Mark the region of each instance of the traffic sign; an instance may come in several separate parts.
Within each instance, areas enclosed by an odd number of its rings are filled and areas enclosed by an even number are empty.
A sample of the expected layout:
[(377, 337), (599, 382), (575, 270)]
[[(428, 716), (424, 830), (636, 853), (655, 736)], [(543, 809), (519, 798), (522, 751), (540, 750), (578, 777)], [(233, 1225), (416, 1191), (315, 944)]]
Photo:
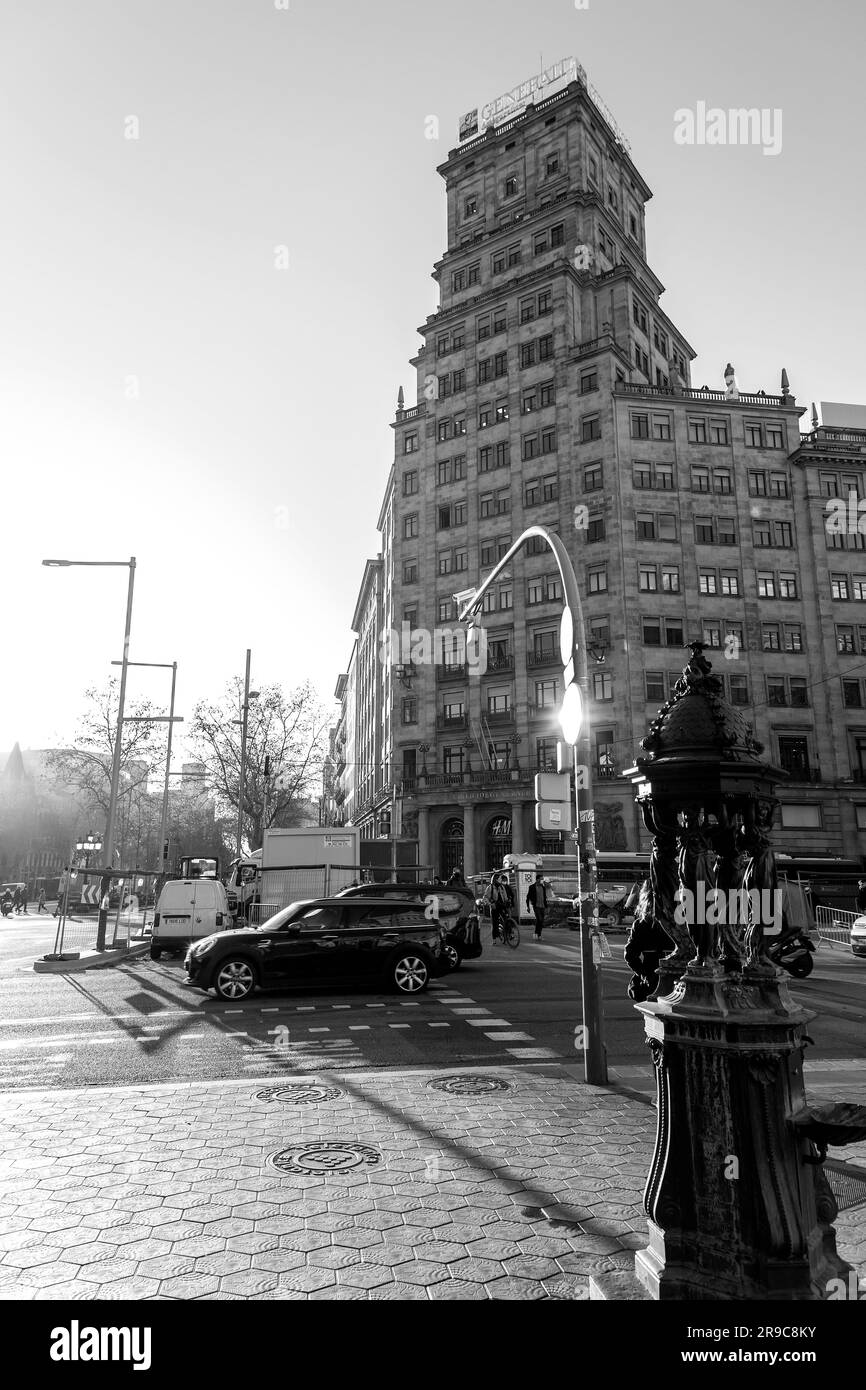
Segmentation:
[(540, 801), (551, 801), (566, 802), (570, 800), (571, 788), (570, 777), (566, 774), (538, 773), (535, 777), (534, 782), (535, 798)]
[(573, 810), (571, 802), (555, 802), (542, 800), (536, 803), (535, 814), (535, 828), (540, 831), (552, 832), (557, 831), (571, 832), (573, 828)]

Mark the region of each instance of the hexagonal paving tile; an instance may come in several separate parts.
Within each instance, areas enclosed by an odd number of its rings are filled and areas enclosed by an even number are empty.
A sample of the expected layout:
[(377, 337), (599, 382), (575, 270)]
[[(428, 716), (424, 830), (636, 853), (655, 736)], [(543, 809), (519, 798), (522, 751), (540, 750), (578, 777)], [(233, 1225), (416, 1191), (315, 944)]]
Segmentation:
[(335, 1269), (350, 1267), (361, 1262), (361, 1254), (355, 1249), (343, 1246), (335, 1246), (313, 1251), (307, 1256), (308, 1266)]
[(141, 1261), (138, 1265), (136, 1274), (146, 1278), (154, 1278), (161, 1282), (166, 1279), (178, 1277), (195, 1272), (195, 1268), (189, 1259), (181, 1259), (170, 1255), (162, 1258)]
[(254, 1232), (250, 1234), (229, 1237), (226, 1242), (226, 1249), (235, 1250), (252, 1255), (278, 1249), (280, 1245), (281, 1237), (258, 1232)]
[(503, 1240), (492, 1237), (472, 1241), (465, 1250), (466, 1254), (473, 1257), (500, 1261), (520, 1255), (522, 1247), (515, 1241)]
[(220, 1280), (220, 1291), (237, 1294), (249, 1297), (278, 1289), (278, 1280), (288, 1275), (279, 1275), (272, 1271), (255, 1269), (227, 1275)]
[(263, 1253), (255, 1257), (255, 1270), (264, 1270), (276, 1273), (282, 1273), (306, 1266), (308, 1256), (303, 1252), (299, 1252), (287, 1250), (277, 1250)]
[(443, 1264), (425, 1260), (418, 1260), (410, 1265), (400, 1265), (398, 1272), (398, 1277), (401, 1282), (427, 1287), (451, 1278), (448, 1268)]
[(408, 1264), (415, 1259), (412, 1246), (384, 1244), (374, 1248), (365, 1250), (362, 1253), (364, 1263), (384, 1266), (389, 1268), (399, 1265)]
[(113, 1258), (81, 1267), (79, 1276), (85, 1283), (110, 1284), (121, 1279), (133, 1279), (136, 1273), (137, 1264), (135, 1260)]
[(279, 1237), (279, 1248), (300, 1251), (310, 1251), (327, 1247), (331, 1245), (331, 1236), (328, 1232), (305, 1231)]
[(349, 1231), (342, 1231), (334, 1238), (340, 1247), (347, 1247), (359, 1250), (369, 1249), (382, 1243), (382, 1234), (379, 1232), (363, 1230), (351, 1230)]
[[(236, 1251), (226, 1251), (218, 1254), (196, 1257), (192, 1262), (195, 1272), (201, 1272), (215, 1275), (219, 1277), (246, 1270), (251, 1267), (251, 1256)], [(260, 1260), (267, 1257), (261, 1255)]]
[(488, 1301), (487, 1291), (492, 1285), (458, 1280), (454, 1278), (428, 1286), (428, 1293), (431, 1300), (476, 1301)]
[(521, 1301), (538, 1301), (548, 1296), (543, 1286), (530, 1279), (510, 1276), (487, 1283), (486, 1288), (491, 1299), (498, 1300)]
[(303, 1231), (306, 1223), (302, 1217), (276, 1216), (255, 1222), (255, 1232), (280, 1236)]
[(323, 1289), (336, 1284), (336, 1273), (332, 1270), (317, 1268), (306, 1268), (279, 1275), (279, 1287), (301, 1292), (310, 1293), (318, 1289)]
[(499, 1262), (475, 1258), (470, 1255), (460, 1260), (454, 1262), (448, 1267), (454, 1279), (485, 1283), (493, 1279), (502, 1277), (506, 1274), (503, 1265)]
[(371, 1266), (363, 1264), (338, 1270), (339, 1285), (348, 1285), (363, 1289), (370, 1289), (388, 1284), (394, 1280), (390, 1269), (380, 1266)]
[(356, 1218), (356, 1226), (363, 1228), (384, 1231), (404, 1225), (401, 1215), (385, 1210), (368, 1213), (364, 1213)]
[(16, 1269), (27, 1270), (43, 1265), (55, 1263), (64, 1258), (61, 1250), (41, 1244), (35, 1247), (26, 1247), (15, 1250), (7, 1251), (3, 1258), (2, 1265), (4, 1269), (12, 1270)]
[(386, 1300), (393, 1301), (428, 1301), (428, 1294), (426, 1286), (413, 1284), (406, 1282), (395, 1282), (369, 1290), (368, 1295), (369, 1299), (376, 1301)]
[(172, 1298), (183, 1299), (205, 1298), (215, 1293), (220, 1287), (220, 1280), (215, 1276), (210, 1276), (202, 1272), (183, 1275), (163, 1280), (160, 1285), (160, 1292)]

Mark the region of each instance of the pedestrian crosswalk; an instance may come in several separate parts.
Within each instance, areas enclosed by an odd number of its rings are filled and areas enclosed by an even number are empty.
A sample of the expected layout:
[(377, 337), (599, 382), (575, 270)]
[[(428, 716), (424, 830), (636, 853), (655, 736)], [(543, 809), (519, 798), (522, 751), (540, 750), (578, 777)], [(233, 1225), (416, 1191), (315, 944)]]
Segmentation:
[[(157, 1013), (119, 1012), (110, 1016), (81, 1013), (26, 1019), (0, 1019), (0, 1088), (80, 1084), (83, 1065), (99, 1085), (101, 1068), (97, 1059), (102, 1049), (112, 1049), (112, 1063), (124, 1058), (131, 1077), (140, 1074), (142, 1060), (183, 1077), (198, 1074), (219, 1053), (222, 1067), (233, 1066), (237, 1074), (269, 1076), (290, 1070), (356, 1068), (393, 1063), (395, 1057), (415, 1059), (428, 1056), (431, 1045), (455, 1063), (483, 1058), (490, 1061), (562, 1059), (564, 1054), (540, 1045), (530, 1032), (443, 982), (437, 982), (422, 1000), (366, 1000), (358, 997), (350, 1003), (319, 1000), (312, 1002), (247, 1000), (242, 1006), (211, 1005), (160, 1009)], [(89, 1057), (95, 1058), (92, 1070), (86, 1065)]]

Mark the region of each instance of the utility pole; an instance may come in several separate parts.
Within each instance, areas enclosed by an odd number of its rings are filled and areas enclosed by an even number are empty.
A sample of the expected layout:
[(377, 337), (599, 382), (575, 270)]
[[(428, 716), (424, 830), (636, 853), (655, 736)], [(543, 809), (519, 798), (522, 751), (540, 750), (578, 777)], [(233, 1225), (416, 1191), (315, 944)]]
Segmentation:
[(108, 897), (111, 880), (111, 873), (114, 867), (115, 829), (121, 767), (125, 696), (129, 662), (129, 651), (136, 559), (130, 557), (128, 591), (116, 732), (112, 768), (110, 796), (106, 830), (104, 862), (106, 871), (101, 878), (96, 947), (97, 951), (103, 951), (105, 947), (108, 913)]
[(245, 791), (247, 729), (250, 689), (251, 650), (247, 648), (246, 655), (244, 698), (241, 714), (241, 746), (237, 827), (237, 859), (242, 859), (243, 812)]
[(175, 661), (172, 665), (172, 677), (165, 771), (160, 830), (158, 849), (159, 861), (157, 867), (160, 873), (166, 873), (165, 839), (167, 828), (169, 801), (169, 787), (173, 724), (174, 716), (177, 664)]

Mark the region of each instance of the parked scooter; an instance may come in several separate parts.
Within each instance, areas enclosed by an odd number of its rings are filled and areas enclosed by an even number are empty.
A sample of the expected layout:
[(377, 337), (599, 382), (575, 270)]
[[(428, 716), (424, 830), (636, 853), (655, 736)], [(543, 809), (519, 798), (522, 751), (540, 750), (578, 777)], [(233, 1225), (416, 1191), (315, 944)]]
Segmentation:
[(11, 895), (7, 893), (0, 901), (0, 911), (3, 917), (11, 915), (13, 908), (13, 901)]
[(809, 976), (813, 968), (813, 953), (816, 946), (802, 931), (796, 930), (786, 936), (782, 935), (767, 946), (767, 955), (774, 965), (782, 968), (794, 978), (801, 979)]

